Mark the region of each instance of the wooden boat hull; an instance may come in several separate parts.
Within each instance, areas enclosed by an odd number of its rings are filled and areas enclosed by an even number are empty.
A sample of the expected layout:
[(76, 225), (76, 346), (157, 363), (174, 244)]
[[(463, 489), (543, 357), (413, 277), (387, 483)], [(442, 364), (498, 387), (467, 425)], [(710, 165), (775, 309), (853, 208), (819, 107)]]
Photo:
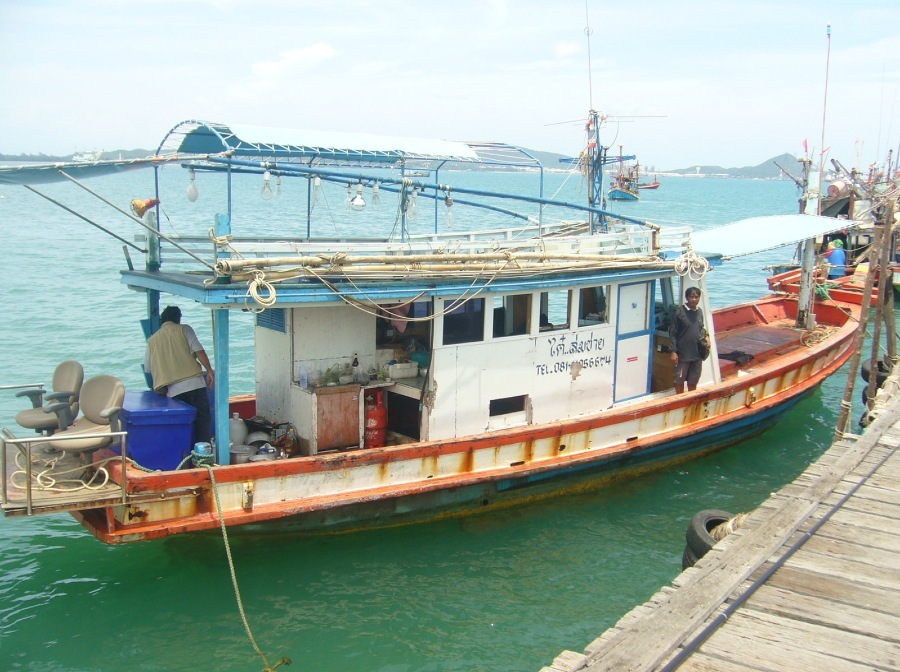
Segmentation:
[(620, 200), (631, 201), (638, 200), (638, 195), (635, 191), (619, 188), (611, 188), (608, 193), (608, 198), (612, 200)]
[[(719, 361), (724, 380), (687, 394), (658, 393), (647, 399), (558, 423), (521, 427), (447, 441), (431, 441), (266, 462), (215, 467), (214, 484), (207, 469), (146, 473), (128, 469), (126, 480), (130, 502), (75, 512), (75, 516), (100, 540), (112, 544), (159, 538), (175, 534), (216, 529), (220, 526), (219, 510), (228, 526), (278, 523), (299, 530), (346, 529), (402, 523), (475, 511), (570, 490), (599, 487), (610, 480), (624, 478), (718, 449), (764, 431), (847, 361), (853, 348), (854, 322), (846, 318), (860, 310), (851, 306), (816, 306), (820, 323), (833, 325), (834, 333), (825, 341), (805, 347), (787, 347), (785, 340), (764, 342), (763, 332), (744, 325), (754, 315), (771, 315), (775, 309), (796, 315), (796, 302), (783, 297), (714, 313), (720, 354), (738, 344), (760, 343), (751, 366), (743, 369), (730, 360)], [(115, 462), (111, 474), (114, 481), (123, 478)], [(786, 338), (794, 338), (790, 330), (776, 330)]]
[[(852, 274), (840, 278), (830, 279), (823, 283), (824, 290), (830, 299), (843, 303), (850, 303), (861, 306), (865, 281), (865, 275)], [(767, 281), (770, 291), (783, 292), (799, 296), (800, 288), (800, 276), (801, 272), (799, 268), (794, 268), (768, 277)], [(877, 307), (879, 294), (877, 283), (873, 286), (870, 302), (871, 307)]]

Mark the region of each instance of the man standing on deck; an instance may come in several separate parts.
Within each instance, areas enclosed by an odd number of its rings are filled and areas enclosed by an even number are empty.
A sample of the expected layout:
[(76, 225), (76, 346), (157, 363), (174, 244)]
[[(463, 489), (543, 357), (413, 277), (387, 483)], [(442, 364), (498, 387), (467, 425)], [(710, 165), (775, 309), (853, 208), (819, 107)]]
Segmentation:
[(825, 257), (829, 264), (828, 279), (832, 279), (844, 277), (846, 273), (846, 254), (843, 248), (843, 243), (841, 239), (836, 239), (828, 243)]
[[(176, 306), (167, 306), (160, 316), (161, 324), (159, 330), (148, 339), (143, 368), (152, 378), (154, 391), (187, 403), (196, 409), (194, 424), (194, 442), (209, 442), (211, 438), (211, 417), (207, 386), (214, 387), (214, 372), (209, 359), (190, 325), (181, 325), (181, 310)], [(205, 380), (202, 373), (201, 363), (207, 372)]]
[(684, 393), (685, 383), (689, 392), (695, 390), (701, 374), (703, 357), (700, 352), (699, 343), (704, 334), (704, 318), (699, 306), (701, 291), (696, 287), (689, 287), (685, 292), (685, 304), (676, 309), (669, 328), (671, 360), (675, 366), (675, 374), (674, 378), (676, 393)]

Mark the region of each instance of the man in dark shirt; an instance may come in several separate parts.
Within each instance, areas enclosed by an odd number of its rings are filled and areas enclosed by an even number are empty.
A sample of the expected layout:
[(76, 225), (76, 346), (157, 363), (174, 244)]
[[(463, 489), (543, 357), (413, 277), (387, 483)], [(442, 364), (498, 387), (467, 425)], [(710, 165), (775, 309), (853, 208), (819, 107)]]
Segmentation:
[(702, 312), (699, 308), (701, 293), (697, 287), (689, 287), (685, 292), (685, 304), (676, 309), (669, 328), (671, 359), (676, 368), (674, 378), (676, 393), (683, 393), (686, 384), (689, 392), (696, 389), (701, 373), (703, 359), (699, 350), (698, 344), (704, 332), (704, 320)]

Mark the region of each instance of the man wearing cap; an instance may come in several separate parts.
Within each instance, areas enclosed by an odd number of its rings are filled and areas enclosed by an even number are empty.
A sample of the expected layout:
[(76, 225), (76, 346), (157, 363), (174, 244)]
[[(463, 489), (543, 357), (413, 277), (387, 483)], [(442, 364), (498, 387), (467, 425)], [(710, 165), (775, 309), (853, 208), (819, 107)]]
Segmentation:
[(828, 279), (832, 279), (844, 277), (846, 270), (846, 254), (843, 248), (843, 243), (840, 239), (836, 239), (828, 243), (825, 257), (829, 264)]

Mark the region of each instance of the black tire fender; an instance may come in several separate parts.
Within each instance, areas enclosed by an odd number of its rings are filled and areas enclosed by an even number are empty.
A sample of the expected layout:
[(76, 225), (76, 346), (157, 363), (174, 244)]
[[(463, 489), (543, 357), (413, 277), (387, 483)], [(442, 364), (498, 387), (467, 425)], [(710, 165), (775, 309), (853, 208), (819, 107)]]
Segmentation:
[[(876, 383), (878, 387), (881, 387), (887, 379), (890, 373), (883, 360), (879, 359), (877, 362), (878, 374), (877, 372)], [(861, 377), (867, 384), (871, 373), (871, 360), (866, 359), (861, 362)]]
[(698, 559), (694, 554), (690, 547), (686, 545), (683, 553), (682, 562), (682, 571), (694, 566)]
[(704, 556), (717, 542), (711, 535), (713, 528), (734, 518), (735, 514), (721, 510), (702, 510), (693, 517), (686, 533), (687, 546), (698, 560)]

